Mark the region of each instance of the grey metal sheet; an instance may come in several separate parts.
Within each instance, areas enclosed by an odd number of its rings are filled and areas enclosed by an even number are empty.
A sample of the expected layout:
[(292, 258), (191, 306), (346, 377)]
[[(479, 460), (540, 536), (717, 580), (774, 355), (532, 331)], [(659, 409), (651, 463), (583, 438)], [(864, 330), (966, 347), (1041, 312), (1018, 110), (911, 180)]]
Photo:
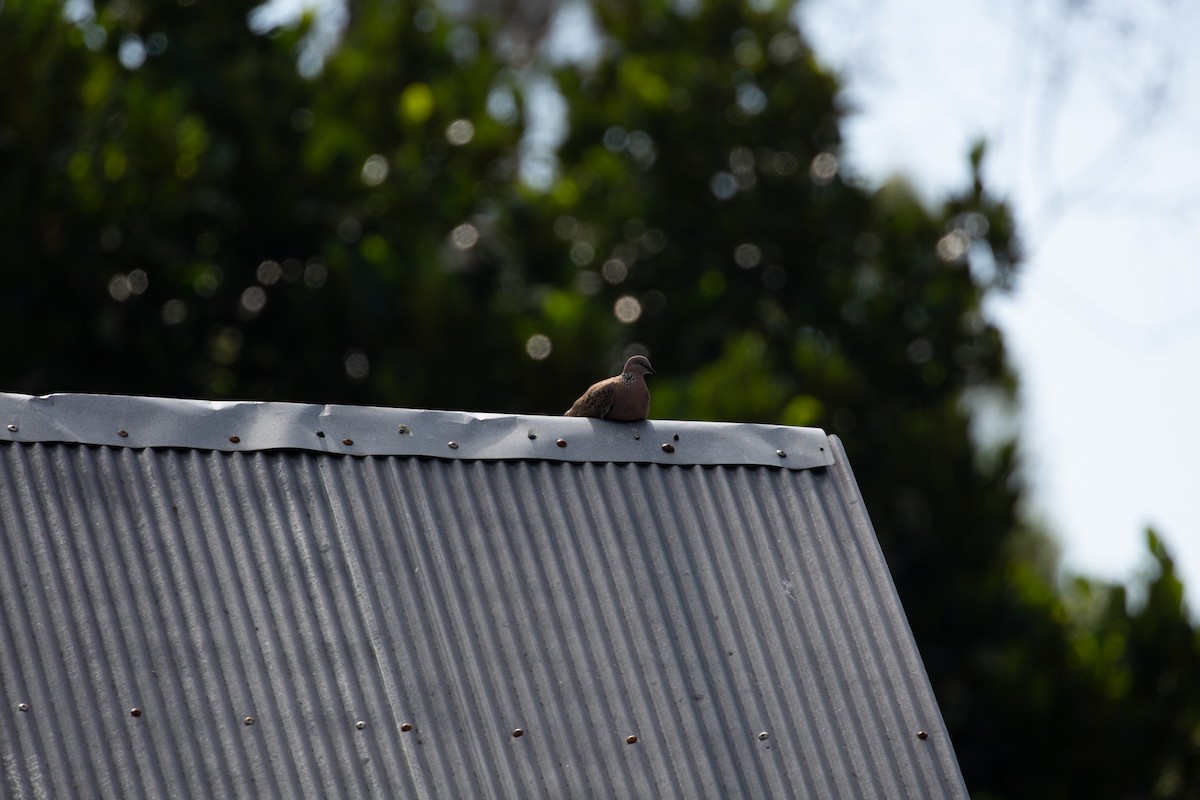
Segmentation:
[(7, 796), (94, 797), (879, 797), (966, 798), (965, 788), (942, 719), (840, 443), (830, 437), (831, 466), (811, 469), (341, 456), (303, 450), (240, 452), (0, 441), (0, 767)]
[(52, 441), (132, 447), (176, 447), (244, 452), (274, 449), (296, 449), (356, 455), (407, 455), (478, 460), (529, 459), (575, 462), (608, 461), (671, 464), (752, 464), (801, 470), (833, 463), (823, 430), (785, 426), (658, 420), (628, 423), (577, 418), (370, 407), (65, 394), (38, 397), (0, 392), (0, 441)]

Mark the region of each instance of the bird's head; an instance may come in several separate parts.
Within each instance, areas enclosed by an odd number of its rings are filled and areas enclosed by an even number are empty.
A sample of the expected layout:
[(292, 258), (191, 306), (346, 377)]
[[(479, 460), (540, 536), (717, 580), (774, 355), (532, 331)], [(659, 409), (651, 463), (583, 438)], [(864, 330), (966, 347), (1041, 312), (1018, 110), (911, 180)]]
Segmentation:
[(652, 367), (647, 357), (643, 355), (634, 355), (628, 359), (622, 373), (636, 376), (638, 375), (655, 374), (655, 370)]

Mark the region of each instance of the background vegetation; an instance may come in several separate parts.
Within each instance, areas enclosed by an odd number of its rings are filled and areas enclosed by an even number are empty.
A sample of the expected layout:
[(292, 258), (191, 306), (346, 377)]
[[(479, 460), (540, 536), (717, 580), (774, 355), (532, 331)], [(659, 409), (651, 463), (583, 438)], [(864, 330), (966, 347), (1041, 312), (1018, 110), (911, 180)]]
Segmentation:
[[(970, 154), (976, 180), (930, 209), (900, 182), (878, 187), (855, 182), (839, 159), (838, 81), (821, 68), (785, 9), (766, 2), (603, 2), (593, 8), (604, 39), (594, 60), (554, 63), (538, 45), (539, 16), (501, 26), (498, 15), (405, 0), (355, 2), (322, 68), (309, 25), (253, 31), (244, 4), (230, 0), (0, 1), (0, 388), (22, 392), (82, 391), (560, 413), (581, 389), (639, 350), (655, 361), (654, 416), (820, 425), (845, 439), (974, 797), (1200, 797), (1200, 647), (1169, 552), (1148, 532), (1148, 568), (1132, 602), (1123, 588), (1081, 578), (1060, 580), (1050, 539), (1024, 522), (1017, 442), (980, 424), (989, 408), (1011, 411), (1016, 379), (982, 301), (1016, 281), (1021, 257), (1011, 214), (980, 178), (983, 145)], [(557, 102), (566, 110), (566, 137), (550, 148), (536, 112)]]

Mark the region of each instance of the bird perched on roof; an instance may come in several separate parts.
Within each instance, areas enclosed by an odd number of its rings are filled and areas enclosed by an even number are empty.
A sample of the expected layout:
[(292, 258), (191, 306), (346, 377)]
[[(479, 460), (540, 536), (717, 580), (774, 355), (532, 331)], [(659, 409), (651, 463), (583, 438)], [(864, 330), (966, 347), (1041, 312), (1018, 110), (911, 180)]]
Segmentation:
[(649, 391), (644, 376), (656, 373), (645, 355), (634, 355), (628, 359), (621, 374), (595, 383), (565, 412), (565, 416), (590, 417), (620, 421), (638, 421), (647, 418), (650, 401)]

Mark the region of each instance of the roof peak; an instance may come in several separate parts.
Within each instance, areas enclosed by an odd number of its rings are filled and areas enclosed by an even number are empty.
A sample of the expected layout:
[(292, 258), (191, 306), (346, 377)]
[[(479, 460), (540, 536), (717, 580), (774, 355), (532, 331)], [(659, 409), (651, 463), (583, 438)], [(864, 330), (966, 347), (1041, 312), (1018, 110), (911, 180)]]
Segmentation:
[(178, 448), (240, 452), (287, 449), (363, 456), (396, 455), (468, 460), (527, 460), (641, 463), (684, 465), (745, 465), (805, 469), (832, 465), (833, 456), (828, 437), (822, 429), (750, 423), (650, 420), (628, 423), (570, 417), (281, 402), (204, 400), (96, 394), (53, 394), (42, 396), (0, 393), (0, 441), (57, 442), (137, 448)]

